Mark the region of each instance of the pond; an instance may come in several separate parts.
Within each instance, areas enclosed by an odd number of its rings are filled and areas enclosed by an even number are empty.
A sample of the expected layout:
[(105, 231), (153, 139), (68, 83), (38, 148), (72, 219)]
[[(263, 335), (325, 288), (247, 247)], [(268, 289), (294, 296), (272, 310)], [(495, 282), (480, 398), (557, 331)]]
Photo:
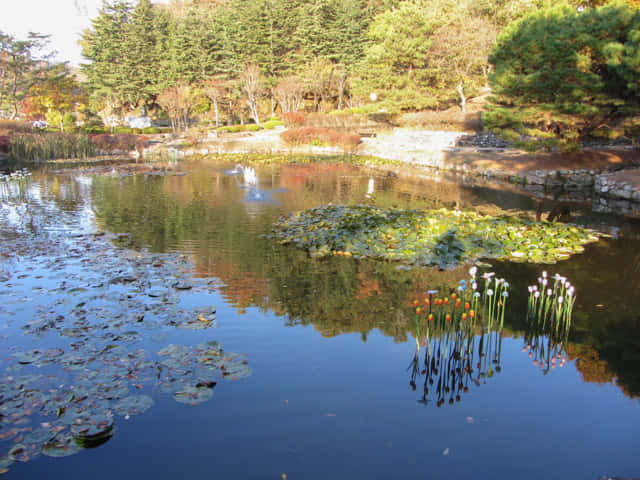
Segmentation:
[[(0, 469), (12, 478), (224, 478), (577, 478), (640, 475), (637, 434), (640, 423), (640, 225), (623, 219), (574, 210), (574, 221), (608, 234), (568, 260), (546, 265), (493, 260), (479, 263), (478, 284), (489, 271), (509, 282), (509, 300), (488, 325), (478, 309), (478, 324), (462, 324), (453, 294), (472, 282), (468, 264), (443, 270), (337, 255), (317, 259), (293, 245), (282, 245), (271, 231), (280, 217), (325, 204), (412, 208), (463, 208), (491, 214), (535, 215), (536, 201), (520, 193), (423, 174), (408, 176), (341, 163), (301, 163), (238, 168), (237, 160), (203, 159), (179, 163), (167, 174), (122, 175), (114, 170), (43, 171), (0, 182)], [(528, 314), (529, 287), (544, 277), (568, 277), (577, 295), (568, 331), (533, 322)], [(455, 317), (430, 321), (428, 313), (446, 311)]]

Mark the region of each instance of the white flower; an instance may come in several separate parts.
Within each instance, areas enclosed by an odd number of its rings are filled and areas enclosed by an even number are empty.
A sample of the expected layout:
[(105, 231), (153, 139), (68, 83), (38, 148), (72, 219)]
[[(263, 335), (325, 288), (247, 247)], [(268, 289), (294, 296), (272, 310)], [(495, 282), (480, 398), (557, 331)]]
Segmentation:
[(475, 298), (480, 297), (480, 293), (479, 292), (475, 292), (474, 295)]
[(543, 278), (542, 283), (543, 286), (546, 286), (548, 282), (547, 278)]
[(477, 283), (473, 282), (472, 284), (472, 288), (473, 290), (477, 290)]
[(477, 273), (477, 268), (478, 267), (474, 266), (469, 269), (469, 274), (471, 277), (475, 277)]
[(507, 291), (503, 291), (502, 294), (502, 296), (506, 298), (507, 296), (508, 298), (509, 294)]
[(510, 284), (506, 281), (504, 281), (504, 285), (503, 283), (504, 288), (509, 288)]
[(552, 289), (547, 289), (547, 295), (550, 296), (552, 295)]
[(564, 300), (562, 296), (559, 296), (557, 300), (559, 304), (562, 304)]
[(534, 294), (535, 298), (539, 298), (540, 294), (539, 290), (538, 292), (537, 290)]
[(547, 272), (545, 271), (542, 272), (542, 277), (545, 278), (547, 278)]
[(487, 291), (487, 295), (490, 296), (492, 296), (494, 292), (493, 291), (492, 289), (488, 289)]
[(534, 291), (532, 286), (528, 286), (528, 289), (529, 293), (533, 293), (533, 291)]
[(434, 295), (438, 293), (438, 290), (429, 290), (427, 293), (427, 294), (432, 295)]

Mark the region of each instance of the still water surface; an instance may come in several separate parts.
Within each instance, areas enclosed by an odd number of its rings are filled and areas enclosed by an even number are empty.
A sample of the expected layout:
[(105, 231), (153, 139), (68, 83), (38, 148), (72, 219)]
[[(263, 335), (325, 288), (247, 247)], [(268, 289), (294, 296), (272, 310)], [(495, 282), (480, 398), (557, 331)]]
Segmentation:
[[(400, 178), (344, 165), (289, 165), (257, 169), (257, 184), (233, 171), (234, 165), (202, 161), (183, 164), (180, 176), (136, 176), (36, 173), (28, 181), (3, 184), (0, 218), (1, 251), (0, 336), (0, 456), (10, 478), (283, 478), (591, 478), (640, 475), (640, 400), (640, 228), (631, 222), (576, 212), (577, 221), (615, 233), (568, 260), (552, 266), (493, 262), (490, 269), (511, 282), (511, 299), (502, 333), (493, 332), (486, 355), (473, 357), (474, 370), (446, 391), (436, 390), (442, 375), (425, 368), (424, 332), (417, 330), (411, 303), (429, 288), (448, 289), (467, 276), (467, 267), (445, 272), (397, 269), (397, 265), (335, 257), (319, 261), (267, 237), (279, 216), (318, 205), (359, 203), (417, 208), (450, 207), (472, 208), (489, 213), (533, 214), (534, 200), (516, 193), (461, 185), (441, 179)], [(568, 346), (553, 367), (543, 366), (525, 349), (527, 288), (545, 269), (569, 277), (578, 294)], [(70, 431), (91, 447), (79, 450)]]

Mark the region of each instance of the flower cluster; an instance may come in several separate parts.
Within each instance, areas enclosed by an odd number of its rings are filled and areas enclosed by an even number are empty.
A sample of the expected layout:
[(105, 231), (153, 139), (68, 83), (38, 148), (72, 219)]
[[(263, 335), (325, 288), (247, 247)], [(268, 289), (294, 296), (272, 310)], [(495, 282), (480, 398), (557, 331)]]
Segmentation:
[(547, 272), (543, 271), (536, 284), (528, 287), (529, 293), (527, 318), (528, 322), (523, 352), (528, 352), (528, 356), (533, 359), (533, 364), (546, 373), (557, 366), (562, 367), (566, 361), (565, 348), (567, 344), (571, 321), (572, 310), (575, 302), (575, 287), (564, 277), (558, 274), (550, 278)]

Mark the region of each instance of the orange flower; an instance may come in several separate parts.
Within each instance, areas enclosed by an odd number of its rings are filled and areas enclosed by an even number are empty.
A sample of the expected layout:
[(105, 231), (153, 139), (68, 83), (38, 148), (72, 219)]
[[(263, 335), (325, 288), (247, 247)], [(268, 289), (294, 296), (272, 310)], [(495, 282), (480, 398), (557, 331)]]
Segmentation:
[(447, 314), (445, 318), (446, 321), (449, 322), (451, 321), (451, 315), (449, 314)]
[(416, 308), (416, 314), (420, 314), (421, 313), (421, 309), (419, 308), (420, 307)]
[(414, 300), (413, 304), (417, 307), (418, 306), (419, 302), (418, 300)]
[(465, 313), (463, 313), (461, 317), (463, 319), (461, 320), (466, 320), (467, 318), (467, 314)]
[(469, 313), (470, 318), (474, 318), (475, 317), (475, 313), (474, 310), (470, 310)]
[(466, 310), (470, 309), (470, 305), (469, 302), (465, 302), (465, 309), (468, 309)]
[(446, 297), (445, 296), (443, 303), (446, 305), (450, 304), (449, 303), (449, 299)]
[(457, 299), (455, 305), (456, 310), (458, 308), (459, 308), (462, 303), (463, 302), (459, 299)]
[(425, 303), (427, 306), (430, 305), (431, 302), (430, 301), (428, 298), (425, 298)]
[(454, 300), (457, 298), (457, 295), (454, 293), (451, 294), (451, 299)]
[(428, 320), (431, 321), (435, 320), (434, 319), (434, 315), (433, 314), (429, 314), (428, 316)]

